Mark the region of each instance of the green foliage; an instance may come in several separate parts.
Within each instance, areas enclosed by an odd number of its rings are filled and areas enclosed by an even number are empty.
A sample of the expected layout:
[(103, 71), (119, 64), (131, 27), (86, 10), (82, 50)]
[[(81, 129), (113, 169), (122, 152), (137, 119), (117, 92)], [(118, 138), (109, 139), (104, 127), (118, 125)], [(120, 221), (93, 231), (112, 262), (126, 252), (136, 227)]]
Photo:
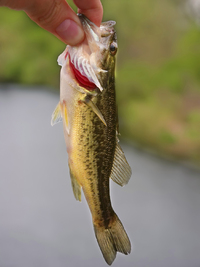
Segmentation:
[(59, 51), (63, 51), (65, 46), (55, 37), (42, 29), (30, 20), (24, 12), (18, 11), (18, 12), (4, 8), (0, 8), (0, 22), (1, 26), (0, 33), (0, 45), (1, 49), (0, 58), (0, 82), (14, 82), (30, 84), (46, 84), (58, 87), (59, 83), (59, 68), (56, 63), (56, 61)]
[[(136, 0), (112, 1), (102, 0), (104, 11), (104, 20), (112, 19), (117, 21), (116, 27), (118, 38), (119, 51), (117, 61), (117, 97), (119, 106), (120, 124), (120, 130), (123, 136), (133, 140), (144, 146), (155, 149), (160, 153), (167, 154), (180, 158), (182, 158), (200, 162), (200, 30), (200, 26), (192, 20), (187, 18), (181, 10), (182, 1), (166, 0)], [(27, 17), (25, 13), (10, 10), (6, 8), (0, 8), (0, 46), (1, 50), (0, 57), (0, 82), (15, 82), (29, 84), (44, 84), (59, 89), (59, 67), (56, 62), (58, 55), (64, 50), (65, 45), (51, 34), (40, 28)], [(76, 9), (71, 0), (70, 4)]]

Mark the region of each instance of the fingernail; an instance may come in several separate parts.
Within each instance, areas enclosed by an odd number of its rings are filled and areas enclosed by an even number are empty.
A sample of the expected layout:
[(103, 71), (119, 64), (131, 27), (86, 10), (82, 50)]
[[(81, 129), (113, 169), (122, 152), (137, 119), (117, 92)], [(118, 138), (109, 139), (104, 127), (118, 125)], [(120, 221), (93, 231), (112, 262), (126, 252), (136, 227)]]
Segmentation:
[(72, 45), (76, 45), (81, 42), (84, 38), (84, 33), (80, 26), (76, 24), (73, 20), (67, 19), (61, 23), (57, 28), (56, 31), (57, 33), (67, 44)]

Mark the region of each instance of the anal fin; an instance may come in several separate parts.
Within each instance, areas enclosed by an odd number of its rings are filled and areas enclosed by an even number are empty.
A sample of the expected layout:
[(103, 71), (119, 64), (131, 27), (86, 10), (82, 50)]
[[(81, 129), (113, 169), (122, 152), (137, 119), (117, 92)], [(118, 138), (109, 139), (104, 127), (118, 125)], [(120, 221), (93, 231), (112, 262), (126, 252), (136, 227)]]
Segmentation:
[(116, 147), (115, 152), (113, 164), (111, 173), (110, 178), (115, 182), (121, 186), (123, 186), (128, 183), (132, 173), (131, 169), (125, 157), (124, 153), (121, 148), (117, 140), (116, 145)]
[(76, 200), (81, 201), (81, 187), (74, 175), (72, 170), (71, 169), (69, 164), (70, 174), (72, 187), (74, 195), (76, 199)]

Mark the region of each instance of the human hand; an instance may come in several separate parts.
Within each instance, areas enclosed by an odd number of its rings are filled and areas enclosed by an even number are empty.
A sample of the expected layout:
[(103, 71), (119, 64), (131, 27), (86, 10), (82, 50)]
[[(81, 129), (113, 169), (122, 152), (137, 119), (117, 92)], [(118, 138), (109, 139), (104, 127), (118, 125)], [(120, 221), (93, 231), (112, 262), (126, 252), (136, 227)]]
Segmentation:
[[(82, 26), (78, 17), (65, 0), (4, 0), (0, 0), (0, 6), (6, 6), (12, 9), (20, 10), (24, 10), (30, 18), (43, 28), (52, 33), (65, 43), (73, 46), (79, 44), (84, 38), (84, 32)], [(100, 0), (73, 0), (75, 4), (78, 8), (78, 12), (83, 14), (87, 17), (98, 26), (100, 25), (102, 18), (103, 14), (103, 10), (102, 5)]]

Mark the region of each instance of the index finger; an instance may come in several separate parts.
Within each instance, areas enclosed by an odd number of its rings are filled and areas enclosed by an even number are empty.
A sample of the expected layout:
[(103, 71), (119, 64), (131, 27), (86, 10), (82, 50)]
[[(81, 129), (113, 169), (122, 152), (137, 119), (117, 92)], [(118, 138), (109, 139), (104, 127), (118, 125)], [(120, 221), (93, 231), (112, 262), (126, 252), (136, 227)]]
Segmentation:
[(85, 15), (86, 17), (98, 26), (100, 26), (102, 20), (103, 14), (103, 8), (100, 0), (73, 0), (75, 4), (78, 8), (78, 12)]

